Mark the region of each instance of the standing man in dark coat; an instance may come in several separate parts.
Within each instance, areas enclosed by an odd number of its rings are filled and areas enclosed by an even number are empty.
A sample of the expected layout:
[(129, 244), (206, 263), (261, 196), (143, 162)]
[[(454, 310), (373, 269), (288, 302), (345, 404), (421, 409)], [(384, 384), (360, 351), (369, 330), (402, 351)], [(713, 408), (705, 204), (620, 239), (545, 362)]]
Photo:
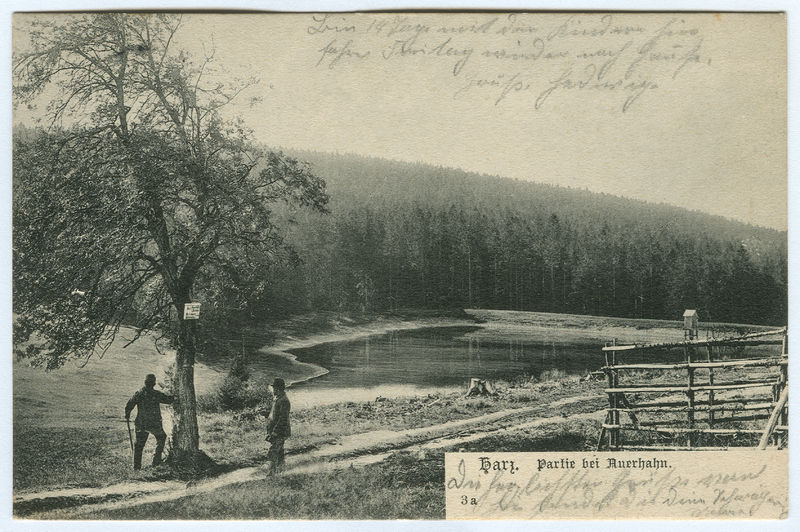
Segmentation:
[(137, 415), (135, 419), (135, 425), (136, 437), (134, 453), (134, 469), (138, 471), (141, 467), (142, 455), (149, 434), (154, 434), (157, 443), (152, 465), (161, 464), (163, 451), (166, 439), (166, 434), (163, 429), (160, 406), (161, 403), (170, 404), (175, 401), (175, 397), (154, 389), (156, 382), (155, 374), (148, 374), (145, 379), (145, 386), (134, 394), (132, 398), (127, 402), (125, 409), (125, 416), (127, 421), (134, 407), (137, 407)]
[(291, 434), (289, 418), (290, 410), (290, 402), (285, 392), (285, 381), (281, 378), (275, 378), (272, 385), (274, 397), (272, 408), (268, 418), (267, 429), (268, 434), (265, 440), (271, 443), (266, 459), (272, 463), (270, 471), (273, 474), (282, 469), (284, 462), (284, 442)]

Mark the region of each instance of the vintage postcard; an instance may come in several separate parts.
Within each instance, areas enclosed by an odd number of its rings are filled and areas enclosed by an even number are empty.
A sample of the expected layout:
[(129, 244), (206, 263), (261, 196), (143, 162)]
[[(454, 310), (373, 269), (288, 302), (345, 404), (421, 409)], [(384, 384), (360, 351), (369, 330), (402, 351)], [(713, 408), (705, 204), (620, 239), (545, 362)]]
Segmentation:
[(13, 15), (13, 516), (19, 520), (219, 520), (786, 519), (788, 515), (787, 22), (786, 13), (396, 12), (333, 13), (87, 12)]

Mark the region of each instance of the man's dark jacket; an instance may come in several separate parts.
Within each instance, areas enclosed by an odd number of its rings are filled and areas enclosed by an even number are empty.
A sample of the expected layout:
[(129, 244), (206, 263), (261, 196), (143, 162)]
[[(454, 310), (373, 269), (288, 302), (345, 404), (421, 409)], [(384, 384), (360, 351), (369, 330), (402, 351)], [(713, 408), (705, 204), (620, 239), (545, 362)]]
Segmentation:
[(163, 430), (160, 406), (161, 403), (170, 404), (174, 402), (174, 397), (154, 389), (145, 386), (140, 390), (136, 392), (126, 405), (125, 410), (126, 419), (128, 418), (135, 405), (137, 408), (137, 415), (135, 419), (135, 425), (136, 431), (146, 431), (150, 432)]
[(290, 408), (290, 403), (285, 393), (276, 395), (267, 426), (267, 431), (270, 439), (287, 439), (291, 434), (289, 418)]

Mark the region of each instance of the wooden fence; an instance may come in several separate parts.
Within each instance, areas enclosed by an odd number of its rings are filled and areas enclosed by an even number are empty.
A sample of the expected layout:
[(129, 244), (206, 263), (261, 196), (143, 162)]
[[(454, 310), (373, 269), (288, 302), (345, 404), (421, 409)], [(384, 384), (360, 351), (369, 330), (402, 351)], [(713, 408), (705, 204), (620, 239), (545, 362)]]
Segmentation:
[(608, 345), (602, 349), (605, 356), (604, 372), (607, 380), (608, 409), (598, 440), (597, 450), (641, 449), (646, 450), (717, 449), (732, 446), (758, 446), (763, 449), (770, 445), (786, 446), (788, 438), (787, 328), (733, 337), (698, 339), (677, 342), (636, 345)]

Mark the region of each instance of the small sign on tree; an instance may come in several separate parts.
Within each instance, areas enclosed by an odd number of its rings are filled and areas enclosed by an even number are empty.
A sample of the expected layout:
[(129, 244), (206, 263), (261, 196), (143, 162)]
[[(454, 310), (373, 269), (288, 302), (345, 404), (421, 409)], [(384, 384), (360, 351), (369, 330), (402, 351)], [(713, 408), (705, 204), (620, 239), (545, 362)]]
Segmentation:
[(195, 320), (199, 319), (200, 313), (200, 309), (201, 303), (186, 303), (184, 306), (184, 311), (183, 320)]

